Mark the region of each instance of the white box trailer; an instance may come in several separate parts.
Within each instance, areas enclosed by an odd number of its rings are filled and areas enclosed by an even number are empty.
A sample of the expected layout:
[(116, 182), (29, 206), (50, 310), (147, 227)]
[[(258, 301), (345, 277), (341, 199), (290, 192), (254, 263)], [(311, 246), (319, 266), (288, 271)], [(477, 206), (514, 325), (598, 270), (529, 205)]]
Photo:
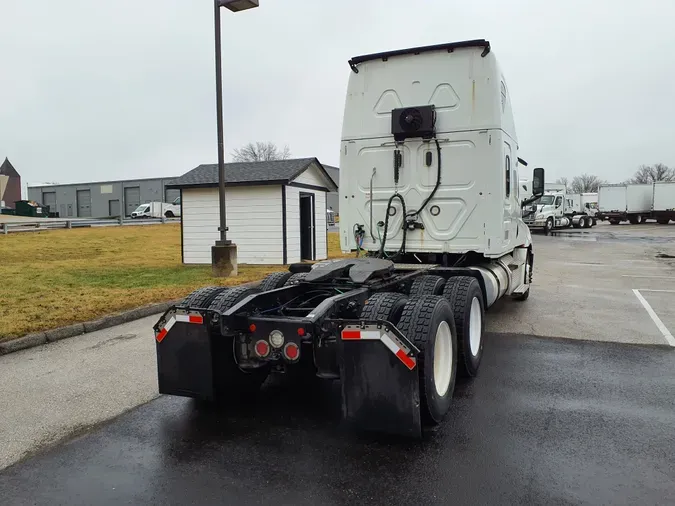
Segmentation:
[(654, 184), (653, 199), (653, 215), (659, 224), (668, 224), (670, 220), (675, 220), (675, 182), (658, 182)]
[(605, 185), (600, 187), (599, 190), (598, 200), (599, 210), (602, 215), (616, 213), (625, 214), (627, 207), (627, 199), (626, 195), (627, 189), (627, 185), (622, 184), (620, 185)]
[(653, 184), (632, 184), (626, 186), (626, 202), (627, 208), (626, 210), (628, 214), (642, 213), (644, 215), (651, 213), (653, 202)]
[(609, 220), (611, 224), (615, 225), (623, 221), (628, 221), (632, 224), (644, 223), (648, 218), (652, 218), (652, 210), (653, 188), (653, 184), (636, 184), (634, 185), (622, 184), (616, 185), (604, 185), (600, 187), (598, 196), (599, 218), (605, 220)]
[(597, 214), (598, 198), (598, 193), (581, 193), (579, 194), (567, 194), (566, 197), (567, 200), (566, 205), (568, 213), (583, 214), (594, 216)]

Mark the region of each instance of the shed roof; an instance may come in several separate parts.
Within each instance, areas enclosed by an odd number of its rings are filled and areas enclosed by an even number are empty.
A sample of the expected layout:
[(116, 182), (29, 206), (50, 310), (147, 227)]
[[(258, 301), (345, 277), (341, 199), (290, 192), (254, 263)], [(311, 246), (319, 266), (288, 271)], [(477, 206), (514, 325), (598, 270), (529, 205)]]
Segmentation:
[[(257, 162), (229, 163), (225, 164), (225, 181), (228, 186), (237, 186), (267, 184), (287, 184), (297, 177), (314, 163), (326, 178), (326, 188), (330, 191), (335, 191), (337, 185), (317, 158), (303, 158), (297, 159), (267, 161)], [(170, 182), (165, 186), (176, 188), (209, 187), (218, 185), (218, 164), (203, 164), (193, 169), (182, 176)]]

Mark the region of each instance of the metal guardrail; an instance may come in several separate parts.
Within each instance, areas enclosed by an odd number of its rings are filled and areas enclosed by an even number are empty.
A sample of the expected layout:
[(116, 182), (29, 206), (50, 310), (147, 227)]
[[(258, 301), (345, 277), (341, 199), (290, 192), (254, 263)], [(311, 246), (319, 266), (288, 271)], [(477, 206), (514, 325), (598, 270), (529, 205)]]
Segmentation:
[(152, 225), (171, 223), (180, 223), (180, 218), (133, 219), (118, 218), (106, 219), (70, 219), (47, 218), (37, 221), (26, 221), (8, 222), (0, 223), (0, 234), (8, 235), (8, 233), (25, 232), (44, 230), (83, 228), (113, 226), (129, 226)]

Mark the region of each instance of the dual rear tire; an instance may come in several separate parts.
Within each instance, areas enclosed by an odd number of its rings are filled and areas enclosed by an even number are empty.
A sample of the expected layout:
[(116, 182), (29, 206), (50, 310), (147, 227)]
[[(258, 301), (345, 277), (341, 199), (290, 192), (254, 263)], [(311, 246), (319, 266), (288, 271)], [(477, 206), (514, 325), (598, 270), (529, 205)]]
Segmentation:
[[(447, 281), (437, 276), (420, 276), (412, 286), (410, 297), (399, 293), (379, 293), (371, 296), (364, 306), (360, 318), (364, 320), (385, 320), (394, 324), (420, 351), (418, 358), (421, 414), (426, 425), (436, 425), (442, 421), (451, 404), (457, 376), (476, 377), (483, 353), (483, 327), (484, 305), (480, 285), (475, 278), (466, 276), (454, 277)], [(426, 293), (419, 293), (423, 289), (429, 289)], [(439, 290), (438, 279), (442, 280)]]

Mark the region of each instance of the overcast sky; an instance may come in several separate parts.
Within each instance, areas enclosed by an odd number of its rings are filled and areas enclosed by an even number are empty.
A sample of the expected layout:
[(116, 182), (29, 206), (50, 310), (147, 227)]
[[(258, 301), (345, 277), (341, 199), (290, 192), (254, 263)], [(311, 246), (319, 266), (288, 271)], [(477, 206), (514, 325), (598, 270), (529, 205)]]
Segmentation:
[[(261, 8), (237, 14), (223, 11), (225, 138), (227, 154), (248, 141), (267, 140), (289, 146), (294, 157), (316, 156), (325, 164), (338, 165), (342, 115), (350, 57), (371, 52), (478, 38), (490, 40), (508, 81), (514, 107), (521, 157), (547, 169), (547, 181), (588, 171), (612, 182), (628, 178), (641, 163), (675, 163), (675, 31), (672, 27), (675, 5), (667, 0), (568, 0), (563, 2), (484, 0), (477, 2), (449, 0), (260, 0)], [(211, 0), (119, 0), (104, 2), (85, 0), (0, 0), (0, 162), (7, 155), (27, 183), (63, 182), (179, 175), (199, 164), (216, 162), (213, 9)]]

